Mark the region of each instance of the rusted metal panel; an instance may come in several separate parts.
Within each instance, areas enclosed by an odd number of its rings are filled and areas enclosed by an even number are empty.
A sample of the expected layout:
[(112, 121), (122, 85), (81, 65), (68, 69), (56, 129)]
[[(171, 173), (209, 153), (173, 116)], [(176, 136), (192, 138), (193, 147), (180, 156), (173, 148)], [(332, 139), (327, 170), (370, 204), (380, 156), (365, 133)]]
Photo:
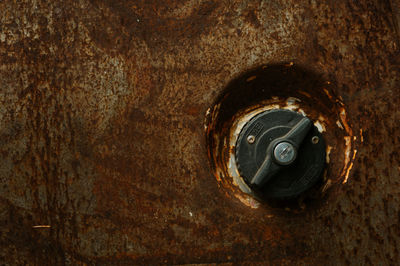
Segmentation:
[[(399, 152), (399, 38), (397, 34), (398, 17), (392, 1), (127, 1), (84, 0), (78, 1), (7, 1), (0, 1), (0, 200), (0, 261), (10, 264), (124, 264), (246, 263), (295, 264), (394, 264), (400, 260), (399, 203), (400, 184)], [(250, 209), (221, 188), (209, 166), (204, 131), (204, 116), (231, 80), (250, 69), (278, 62), (292, 62), (322, 75), (323, 79), (335, 81), (335, 91), (345, 104), (349, 126), (362, 139), (357, 148), (357, 156), (347, 182), (337, 186), (320, 208), (299, 214), (287, 213), (270, 216), (264, 208)]]

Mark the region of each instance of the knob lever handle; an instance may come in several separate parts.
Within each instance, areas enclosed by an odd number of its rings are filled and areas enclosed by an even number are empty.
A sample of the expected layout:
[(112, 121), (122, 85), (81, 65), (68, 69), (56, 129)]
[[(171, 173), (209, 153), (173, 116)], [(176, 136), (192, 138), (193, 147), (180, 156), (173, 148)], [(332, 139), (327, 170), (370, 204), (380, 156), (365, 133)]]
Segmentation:
[(292, 156), (295, 156), (291, 159), (289, 164), (293, 162), (297, 154), (297, 150), (300, 146), (305, 137), (312, 126), (312, 122), (308, 118), (304, 117), (284, 136), (276, 139), (269, 144), (267, 151), (266, 156), (262, 164), (253, 177), (250, 182), (250, 185), (258, 187), (262, 187), (277, 173), (282, 169), (283, 165), (276, 162), (277, 160), (279, 163), (279, 158), (274, 158), (275, 155), (274, 150), (276, 146), (280, 143), (285, 142), (289, 145), (293, 145), (292, 149), (294, 149)]
[(298, 148), (301, 144), (310, 129), (312, 125), (312, 124), (311, 120), (306, 117), (305, 117), (299, 121), (286, 135), (281, 138), (279, 138), (280, 140), (279, 142), (283, 141), (287, 141), (292, 143)]

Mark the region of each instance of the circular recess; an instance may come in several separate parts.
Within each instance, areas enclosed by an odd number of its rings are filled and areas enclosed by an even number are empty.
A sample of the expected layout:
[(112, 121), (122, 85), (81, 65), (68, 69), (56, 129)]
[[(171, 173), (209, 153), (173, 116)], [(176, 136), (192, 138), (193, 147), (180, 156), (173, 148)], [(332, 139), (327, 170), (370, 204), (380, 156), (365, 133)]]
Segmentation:
[[(261, 66), (236, 77), (229, 83), (206, 114), (205, 129), (209, 161), (220, 188), (224, 194), (232, 196), (253, 209), (262, 206), (302, 209), (306, 206), (311, 206), (321, 203), (323, 198), (327, 200), (341, 191), (340, 185), (347, 182), (356, 155), (355, 144), (356, 138), (347, 116), (346, 106), (337, 94), (334, 86), (335, 82), (328, 74), (322, 74), (290, 62), (279, 64)], [(272, 158), (272, 162), (281, 167), (278, 174), (286, 177), (268, 180), (265, 186), (255, 186), (250, 179), (254, 178), (255, 172), (263, 165), (267, 152)], [(303, 123), (311, 125), (302, 144), (298, 146), (290, 141), (275, 140), (289, 133), (296, 123), (305, 117), (309, 118)], [(292, 122), (282, 121), (275, 126), (272, 117), (276, 115), (274, 110), (285, 110), (286, 114), (294, 114)], [(297, 184), (291, 177), (294, 172), (297, 177), (304, 173), (313, 178), (300, 178), (299, 188), (293, 189)], [(283, 203), (275, 204), (276, 198), (291, 198)], [(262, 117), (268, 121), (260, 126), (255, 121)], [(252, 159), (242, 158), (242, 151)]]

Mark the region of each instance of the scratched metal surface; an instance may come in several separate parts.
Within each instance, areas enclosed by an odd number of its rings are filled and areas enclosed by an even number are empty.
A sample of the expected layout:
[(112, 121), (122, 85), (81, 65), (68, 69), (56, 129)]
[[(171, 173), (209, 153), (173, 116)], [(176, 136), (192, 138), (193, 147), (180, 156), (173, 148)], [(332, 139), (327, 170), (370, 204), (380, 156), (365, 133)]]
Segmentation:
[[(399, 64), (399, 1), (294, 1), (199, 1), (126, 1), (86, 0), (74, 1), (0, 0), (0, 260), (7, 264), (115, 264), (263, 263), (280, 264), (394, 264), (400, 260), (400, 230), (399, 121), (400, 117)], [(286, 61), (305, 66), (336, 82), (336, 93), (346, 103), (349, 122), (356, 133), (362, 129), (364, 142), (358, 148), (357, 158), (348, 181), (321, 208), (298, 215), (289, 214), (266, 217), (262, 209), (252, 209), (225, 195), (212, 173), (207, 157), (203, 123), (206, 111), (231, 80), (247, 70), (264, 64)]]

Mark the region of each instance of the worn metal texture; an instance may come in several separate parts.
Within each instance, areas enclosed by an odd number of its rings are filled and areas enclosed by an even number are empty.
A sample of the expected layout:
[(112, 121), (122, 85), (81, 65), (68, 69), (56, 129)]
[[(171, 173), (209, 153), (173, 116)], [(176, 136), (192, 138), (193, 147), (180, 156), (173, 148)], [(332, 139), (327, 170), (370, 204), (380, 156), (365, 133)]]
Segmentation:
[[(399, 121), (400, 117), (398, 1), (365, 0), (311, 1), (282, 0), (264, 1), (155, 1), (132, 1), (88, 0), (73, 1), (5, 0), (0, 4), (0, 262), (11, 265), (146, 264), (232, 263), (307, 264), (396, 264), (400, 259), (400, 186)], [(247, 207), (221, 189), (209, 166), (204, 131), (204, 116), (231, 80), (250, 69), (263, 65), (291, 61), (320, 74), (327, 80), (335, 81), (336, 93), (346, 105), (348, 121), (354, 132), (361, 132), (362, 139), (352, 171), (346, 183), (337, 187), (335, 197), (330, 196), (318, 209), (300, 214), (284, 213), (266, 216), (265, 209)]]

